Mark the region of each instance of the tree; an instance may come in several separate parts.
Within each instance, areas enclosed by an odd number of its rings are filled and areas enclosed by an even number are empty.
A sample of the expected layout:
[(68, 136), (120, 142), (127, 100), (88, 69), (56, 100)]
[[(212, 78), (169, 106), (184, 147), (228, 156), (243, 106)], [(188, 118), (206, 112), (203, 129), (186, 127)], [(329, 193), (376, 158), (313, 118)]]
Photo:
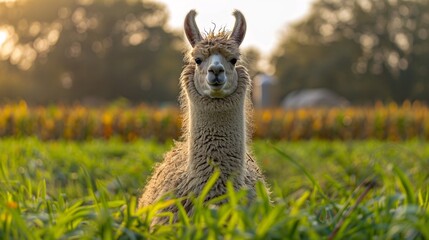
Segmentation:
[(332, 89), (356, 103), (378, 100), (393, 100), (399, 103), (407, 99), (429, 101), (429, 71), (426, 66), (429, 59), (429, 0), (319, 0), (314, 3), (308, 16), (291, 26), (271, 59), (276, 69), (276, 75), (283, 86), (283, 95), (300, 88), (325, 87)]
[(243, 57), (242, 57), (245, 64), (249, 72), (249, 74), (252, 80), (257, 74), (259, 74), (261, 72), (261, 68), (260, 70), (259, 64), (261, 60), (261, 54), (259, 50), (257, 48), (253, 47), (248, 47), (250, 48), (245, 48), (242, 53)]
[[(5, 29), (9, 36), (0, 53), (1, 64), (10, 71), (17, 68), (21, 73), (21, 77), (31, 78), (26, 81), (34, 82), (32, 94), (24, 96), (27, 100), (45, 103), (59, 100), (67, 102), (92, 98), (108, 100), (123, 97), (136, 101), (175, 101), (178, 90), (178, 79), (182, 64), (182, 41), (180, 35), (174, 32), (167, 31), (165, 27), (168, 17), (164, 6), (151, 1), (87, 0), (67, 0), (61, 1), (51, 0), (23, 1), (0, 3), (0, 29)], [(0, 82), (7, 81), (6, 77), (0, 77)]]

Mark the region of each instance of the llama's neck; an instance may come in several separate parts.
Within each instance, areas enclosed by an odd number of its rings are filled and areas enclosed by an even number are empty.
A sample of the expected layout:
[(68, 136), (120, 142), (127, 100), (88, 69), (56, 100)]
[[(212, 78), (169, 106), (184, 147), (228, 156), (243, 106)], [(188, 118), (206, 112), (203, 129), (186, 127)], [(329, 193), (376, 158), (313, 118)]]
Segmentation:
[(230, 179), (238, 183), (243, 176), (243, 168), (246, 151), (246, 126), (244, 101), (233, 108), (225, 111), (207, 110), (200, 104), (190, 104), (189, 113), (189, 131), (188, 141), (189, 151), (189, 170), (201, 178), (208, 178), (199, 180), (206, 181), (211, 175), (213, 169), (218, 168), (221, 173), (221, 179), (225, 180)]

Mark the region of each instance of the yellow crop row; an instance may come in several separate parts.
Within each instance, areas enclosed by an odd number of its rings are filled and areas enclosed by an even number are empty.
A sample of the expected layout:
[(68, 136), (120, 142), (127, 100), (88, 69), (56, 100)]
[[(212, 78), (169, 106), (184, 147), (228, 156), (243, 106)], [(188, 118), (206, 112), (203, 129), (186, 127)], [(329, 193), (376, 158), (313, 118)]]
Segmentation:
[[(30, 107), (23, 101), (16, 104), (8, 104), (0, 106), (0, 137), (8, 137), (36, 136), (43, 140), (56, 139), (83, 140), (98, 138), (104, 138), (119, 137), (125, 140), (130, 141), (140, 138), (153, 138), (159, 140), (163, 140), (180, 137), (181, 121), (179, 110), (175, 108), (155, 108), (142, 105), (134, 107), (117, 107), (111, 106), (100, 108), (89, 108), (78, 105), (73, 106)], [(315, 138), (320, 139), (365, 139), (402, 140), (415, 138), (422, 139), (429, 139), (429, 108), (423, 104), (406, 102), (399, 106), (395, 104), (384, 105), (380, 104), (370, 107), (330, 108), (298, 109), (294, 110), (273, 109), (255, 110), (253, 118), (254, 131), (252, 137), (257, 138), (298, 140)]]
[(257, 113), (255, 121), (255, 125), (256, 129), (255, 136), (263, 138), (298, 140), (315, 138), (320, 139), (339, 139), (344, 140), (353, 139), (357, 140), (362, 139), (375, 139), (396, 141), (416, 138), (421, 139), (429, 139), (429, 108), (417, 102), (412, 104), (406, 101), (403, 105), (399, 106), (395, 104), (384, 105), (380, 104), (370, 107), (328, 108), (303, 109), (291, 110), (287, 111), (283, 110), (263, 110)]

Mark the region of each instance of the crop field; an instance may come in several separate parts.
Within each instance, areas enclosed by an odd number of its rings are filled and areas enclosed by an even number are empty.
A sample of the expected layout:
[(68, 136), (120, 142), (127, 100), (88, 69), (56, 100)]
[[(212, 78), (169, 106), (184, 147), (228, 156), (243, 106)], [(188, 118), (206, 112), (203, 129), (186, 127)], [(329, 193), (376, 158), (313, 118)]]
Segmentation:
[[(36, 136), (40, 139), (47, 140), (65, 139), (74, 140), (107, 139), (114, 137), (118, 137), (126, 141), (132, 141), (138, 138), (164, 140), (179, 138), (182, 123), (178, 108), (173, 107), (155, 108), (146, 105), (132, 106), (121, 103), (103, 107), (90, 108), (79, 105), (69, 106), (54, 105), (47, 107), (41, 107), (29, 106), (23, 101), (17, 104), (0, 105), (0, 137), (13, 137)], [(318, 139), (329, 140), (360, 140), (373, 139), (395, 141), (414, 139), (429, 140), (429, 108), (424, 104), (417, 102), (405, 102), (401, 105), (393, 104), (384, 105), (380, 103), (370, 107), (330, 108), (300, 109), (291, 109), (286, 111), (282, 109), (256, 109), (253, 115), (253, 123), (255, 127), (253, 137), (257, 139), (288, 140)]]
[[(399, 142), (373, 140), (357, 141), (328, 141), (324, 140), (288, 141), (256, 140), (252, 146), (256, 157), (271, 187), (271, 204), (265, 192), (260, 189), (257, 201), (248, 206), (244, 197), (245, 192), (235, 192), (230, 189), (225, 197), (229, 203), (216, 208), (202, 203), (203, 197), (193, 199), (197, 210), (191, 218), (182, 213), (178, 223), (150, 228), (150, 221), (156, 214), (158, 210), (171, 204), (178, 204), (176, 200), (162, 201), (152, 206), (136, 211), (136, 202), (140, 192), (155, 163), (161, 160), (164, 152), (171, 148), (173, 141), (139, 140), (127, 142), (119, 137), (81, 141), (57, 140), (43, 141), (38, 138), (24, 136), (0, 138), (0, 239), (7, 239), (429, 239), (429, 153), (429, 145), (423, 140), (410, 140)], [(206, 187), (216, 180), (216, 173)]]

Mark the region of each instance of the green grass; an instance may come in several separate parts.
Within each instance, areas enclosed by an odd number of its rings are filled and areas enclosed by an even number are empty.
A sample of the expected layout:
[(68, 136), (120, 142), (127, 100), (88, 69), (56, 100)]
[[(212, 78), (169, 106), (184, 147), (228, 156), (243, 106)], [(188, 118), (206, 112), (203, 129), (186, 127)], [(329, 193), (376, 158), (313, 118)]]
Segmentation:
[(205, 239), (263, 239), (429, 239), (429, 145), (420, 141), (411, 141), (400, 143), (370, 141), (354, 142), (328, 142), (318, 141), (296, 142), (273, 142), (257, 141), (252, 148), (271, 186), (271, 204), (263, 189), (259, 189), (257, 201), (250, 205), (246, 205), (245, 192), (233, 192), (231, 185), (226, 196), (228, 203), (218, 208), (214, 208), (202, 203), (201, 198), (195, 199), (196, 213), (189, 218), (182, 210), (179, 215), (180, 222), (171, 225), (149, 228), (151, 219), (157, 214), (157, 210), (171, 204), (179, 204), (174, 200), (162, 202), (136, 212), (136, 201), (154, 163), (162, 159), (162, 154), (172, 146), (172, 141), (162, 144), (151, 141), (140, 141), (125, 143), (118, 140), (77, 142), (56, 141), (42, 142), (34, 138), (0, 139), (0, 239)]

